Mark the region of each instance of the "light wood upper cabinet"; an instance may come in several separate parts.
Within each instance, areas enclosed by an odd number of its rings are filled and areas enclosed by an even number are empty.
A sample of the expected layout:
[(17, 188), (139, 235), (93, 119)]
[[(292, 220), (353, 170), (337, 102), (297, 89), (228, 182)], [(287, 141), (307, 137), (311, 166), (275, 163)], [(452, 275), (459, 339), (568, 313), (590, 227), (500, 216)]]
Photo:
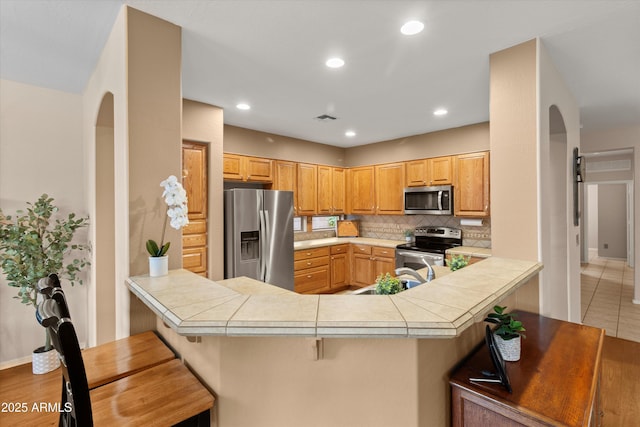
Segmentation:
[(263, 182), (273, 182), (273, 161), (269, 159), (250, 157), (246, 157), (245, 160), (246, 181)]
[(295, 194), (293, 196), (294, 212), (297, 216), (297, 163), (294, 162), (277, 160), (274, 167), (274, 178), (273, 189), (277, 190), (291, 191)]
[(452, 156), (431, 158), (427, 159), (427, 168), (429, 180), (429, 185), (443, 185), (452, 184), (453, 180), (454, 161)]
[(317, 211), (317, 173), (318, 169), (317, 165), (313, 164), (297, 163), (297, 215), (314, 215)]
[(232, 154), (228, 153), (223, 153), (223, 179), (230, 180), (253, 182), (264, 182), (269, 183), (273, 181), (273, 161), (268, 159)]
[(427, 159), (421, 159), (417, 160), (411, 161), (406, 162), (406, 187), (419, 187), (427, 185)]
[(460, 155), (455, 158), (454, 177), (454, 208), (456, 216), (475, 217), (484, 217), (489, 216), (489, 205), (490, 201), (489, 190), (489, 152), (480, 152), (470, 154)]
[(405, 180), (405, 163), (393, 163), (375, 166), (376, 204), (376, 214), (389, 214), (400, 215), (404, 213), (404, 199), (403, 192)]
[(228, 180), (244, 180), (243, 167), (243, 160), (244, 156), (224, 153), (223, 156), (223, 179)]
[(406, 162), (406, 187), (432, 186), (453, 184), (453, 178), (454, 160), (452, 156), (445, 156), (433, 158), (423, 159)]
[(373, 165), (348, 169), (348, 174), (348, 209), (349, 213), (358, 214), (375, 214), (375, 174)]
[(344, 168), (340, 168), (318, 165), (318, 188), (317, 213), (325, 215), (341, 214), (345, 212), (345, 190), (346, 182), (345, 180), (346, 172)]

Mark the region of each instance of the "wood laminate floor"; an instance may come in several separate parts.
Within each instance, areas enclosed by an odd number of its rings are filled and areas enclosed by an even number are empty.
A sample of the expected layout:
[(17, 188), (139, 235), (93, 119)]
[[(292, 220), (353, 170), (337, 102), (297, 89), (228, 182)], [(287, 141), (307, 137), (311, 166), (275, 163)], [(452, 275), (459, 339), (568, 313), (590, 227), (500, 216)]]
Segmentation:
[(602, 359), (602, 381), (601, 388), (603, 412), (602, 425), (606, 427), (640, 427), (640, 343), (608, 336), (605, 336)]

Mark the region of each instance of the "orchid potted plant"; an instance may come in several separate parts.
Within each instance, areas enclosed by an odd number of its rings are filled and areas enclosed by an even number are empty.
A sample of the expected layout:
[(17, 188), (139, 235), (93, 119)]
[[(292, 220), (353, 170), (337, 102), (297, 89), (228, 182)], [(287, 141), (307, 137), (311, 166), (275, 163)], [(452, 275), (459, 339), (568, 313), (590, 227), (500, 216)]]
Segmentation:
[(159, 245), (155, 240), (149, 239), (146, 243), (146, 248), (149, 254), (150, 270), (150, 276), (154, 277), (167, 274), (168, 270), (168, 260), (167, 253), (170, 246), (170, 242), (165, 242), (165, 234), (168, 217), (170, 220), (170, 226), (175, 229), (179, 230), (189, 223), (186, 191), (174, 175), (170, 175), (167, 179), (161, 182), (160, 186), (164, 188), (162, 195), (167, 206), (167, 212), (164, 220), (161, 239)]

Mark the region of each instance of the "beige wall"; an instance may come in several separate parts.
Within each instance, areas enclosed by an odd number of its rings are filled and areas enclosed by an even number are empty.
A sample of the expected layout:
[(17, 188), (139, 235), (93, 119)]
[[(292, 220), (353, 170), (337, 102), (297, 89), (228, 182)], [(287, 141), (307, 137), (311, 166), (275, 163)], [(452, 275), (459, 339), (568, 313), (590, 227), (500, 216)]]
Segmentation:
[(538, 205), (537, 160), (536, 41), (531, 41), (490, 55), (490, 128), (491, 170), (492, 252), (495, 256), (509, 257), (516, 253), (521, 259), (538, 260)]
[(250, 155), (283, 160), (340, 166), (346, 166), (344, 158), (345, 154), (344, 149), (323, 144), (242, 128), (228, 125), (224, 125), (224, 152)]
[[(540, 214), (539, 242), (542, 261), (545, 267), (541, 274), (540, 298), (541, 314), (558, 319), (580, 323), (582, 319), (581, 311), (580, 258), (580, 227), (574, 225), (573, 190), (573, 149), (580, 146), (580, 130), (579, 107), (553, 63), (543, 43), (538, 39), (537, 47), (538, 79), (538, 135), (540, 198), (538, 207)], [(564, 124), (565, 133), (556, 128), (553, 118), (557, 116)]]
[[(84, 196), (85, 185), (84, 176), (82, 136), (82, 99), (80, 95), (51, 90), (6, 80), (0, 80), (0, 207), (5, 214), (15, 214), (16, 209), (25, 209), (27, 202), (34, 202), (45, 192), (54, 199), (62, 214), (73, 212), (79, 215), (87, 215)], [(44, 344), (44, 330), (35, 320), (33, 308), (22, 304), (15, 298), (18, 288), (8, 287), (4, 274), (0, 274), (0, 368), (5, 362), (29, 361), (32, 350)], [(80, 341), (86, 341), (86, 326), (87, 312), (86, 303), (88, 286), (85, 273), (85, 285), (71, 287), (63, 282), (63, 286), (70, 296), (70, 308), (79, 322), (78, 333)], [(78, 231), (78, 237), (87, 241), (88, 229)]]
[(345, 155), (345, 164), (350, 167), (385, 163), (409, 160), (489, 150), (489, 122), (477, 124), (418, 135), (366, 145), (348, 148)]
[(302, 162), (350, 167), (384, 163), (489, 150), (489, 123), (480, 123), (472, 125), (360, 146), (345, 149), (318, 143), (226, 125), (224, 135), (224, 151), (226, 152)]
[(223, 182), (220, 178), (222, 174), (223, 130), (223, 109), (190, 100), (183, 100), (183, 116), (182, 131), (183, 139), (206, 143), (208, 144), (208, 183), (209, 189), (208, 212), (208, 266), (209, 278), (213, 280), (220, 280), (224, 278), (223, 211)]

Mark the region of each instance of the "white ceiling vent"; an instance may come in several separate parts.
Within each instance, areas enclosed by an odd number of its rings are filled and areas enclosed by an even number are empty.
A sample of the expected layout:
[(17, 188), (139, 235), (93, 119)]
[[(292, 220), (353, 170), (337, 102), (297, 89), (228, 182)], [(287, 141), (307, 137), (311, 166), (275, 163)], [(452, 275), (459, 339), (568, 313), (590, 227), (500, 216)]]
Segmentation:
[(317, 120), (323, 122), (330, 122), (336, 120), (336, 117), (330, 115), (324, 114), (323, 114), (316, 117), (314, 118)]

